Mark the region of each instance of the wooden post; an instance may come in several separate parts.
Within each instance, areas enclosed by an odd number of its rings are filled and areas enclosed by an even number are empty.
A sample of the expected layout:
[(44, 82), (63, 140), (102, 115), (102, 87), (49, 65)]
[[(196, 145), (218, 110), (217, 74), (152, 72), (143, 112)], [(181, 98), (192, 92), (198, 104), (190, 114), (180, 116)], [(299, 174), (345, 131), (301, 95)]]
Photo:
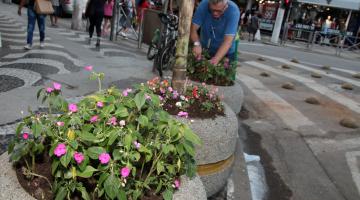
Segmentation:
[(172, 87), (180, 93), (182, 93), (184, 89), (184, 86), (186, 78), (186, 70), (187, 62), (188, 48), (190, 33), (191, 22), (193, 13), (194, 5), (193, 0), (182, 0), (180, 9), (179, 20), (178, 37), (177, 42), (175, 66), (173, 68)]

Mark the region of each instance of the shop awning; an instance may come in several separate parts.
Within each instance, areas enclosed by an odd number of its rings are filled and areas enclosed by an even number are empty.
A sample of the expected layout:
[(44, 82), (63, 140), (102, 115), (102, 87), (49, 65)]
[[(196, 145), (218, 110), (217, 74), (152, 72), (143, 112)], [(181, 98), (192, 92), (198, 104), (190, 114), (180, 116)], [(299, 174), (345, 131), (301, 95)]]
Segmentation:
[(305, 3), (314, 4), (319, 5), (332, 7), (339, 8), (347, 9), (352, 10), (360, 10), (360, 0), (323, 0), (297, 0), (298, 2)]

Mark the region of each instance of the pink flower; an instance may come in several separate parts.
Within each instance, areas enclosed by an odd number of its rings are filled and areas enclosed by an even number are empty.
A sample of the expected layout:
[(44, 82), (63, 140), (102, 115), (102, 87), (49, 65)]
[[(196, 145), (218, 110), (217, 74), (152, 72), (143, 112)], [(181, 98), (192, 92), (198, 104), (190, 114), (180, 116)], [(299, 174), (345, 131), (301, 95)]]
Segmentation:
[(171, 92), (173, 92), (173, 88), (172, 87), (168, 87), (168, 91)]
[(57, 157), (61, 157), (62, 155), (66, 154), (66, 145), (63, 143), (59, 143), (61, 144), (57, 144), (59, 145), (55, 148), (54, 153)]
[(186, 117), (188, 117), (188, 113), (186, 112), (180, 111), (177, 116), (182, 117), (188, 118)]
[(108, 163), (110, 159), (110, 155), (107, 153), (102, 153), (99, 155), (99, 159), (101, 164), (107, 164)]
[(132, 91), (133, 90), (128, 88), (124, 90), (122, 94), (124, 95), (122, 96), (128, 96), (128, 93)]
[(124, 125), (125, 127), (126, 122), (125, 124), (125, 120), (121, 120), (120, 122), (119, 120), (119, 125), (123, 127)]
[(56, 82), (54, 82), (53, 85), (54, 89), (57, 90), (61, 90), (61, 84)]
[(69, 112), (73, 112), (73, 113), (78, 111), (77, 105), (75, 104), (69, 104), (68, 109), (71, 111)]
[(84, 155), (82, 153), (76, 152), (75, 151), (73, 158), (74, 156), (74, 158), (77, 163), (77, 164), (81, 164), (84, 159)]
[(174, 181), (175, 189), (178, 189), (180, 186), (180, 181), (181, 180), (177, 179)]
[(93, 66), (89, 65), (90, 66), (86, 66), (83, 68), (87, 71), (92, 71), (93, 70)]
[(141, 144), (136, 141), (133, 142), (133, 143), (136, 149), (139, 149), (141, 146)]
[(210, 62), (210, 64), (215, 65), (216, 63), (215, 59), (211, 59)]
[(152, 97), (147, 94), (145, 94), (145, 96), (146, 100), (152, 99), (150, 98)]
[(46, 89), (47, 94), (48, 93), (51, 93), (55, 90), (53, 88), (49, 87), (47, 88)]
[(163, 94), (166, 92), (165, 89), (161, 88), (160, 89), (160, 93)]
[(201, 85), (205, 87), (206, 85), (206, 83), (202, 82)]
[(55, 123), (58, 124), (56, 125), (60, 127), (64, 126), (64, 122), (60, 121), (59, 121)]
[(121, 176), (124, 178), (128, 177), (130, 173), (130, 169), (127, 167), (123, 167), (121, 170)]
[(96, 123), (94, 122), (98, 121), (98, 116), (96, 115), (92, 117), (91, 116), (90, 122), (92, 123)]
[(97, 104), (97, 107), (102, 108), (104, 106), (103, 102), (97, 102), (96, 106)]
[(109, 125), (115, 125), (113, 126), (117, 125), (117, 123), (116, 119), (117, 121), (116, 117), (112, 117), (112, 119), (111, 117), (107, 123)]
[(160, 101), (163, 101), (165, 99), (163, 97), (159, 95), (158, 98), (159, 96)]
[(24, 132), (22, 136), (24, 140), (27, 140), (29, 136), (29, 134), (25, 132)]
[(229, 63), (227, 62), (224, 63), (224, 68), (227, 69), (229, 68)]
[(173, 99), (177, 99), (179, 96), (179, 94), (176, 89), (175, 91), (174, 89), (173, 94)]

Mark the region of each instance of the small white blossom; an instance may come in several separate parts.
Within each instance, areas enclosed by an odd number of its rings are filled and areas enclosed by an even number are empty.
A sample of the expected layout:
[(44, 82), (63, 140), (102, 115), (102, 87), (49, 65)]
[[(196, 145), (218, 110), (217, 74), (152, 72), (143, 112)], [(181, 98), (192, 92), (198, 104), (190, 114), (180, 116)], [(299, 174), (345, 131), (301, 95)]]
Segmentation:
[(182, 105), (182, 103), (180, 102), (176, 102), (176, 104), (174, 104), (178, 107), (181, 107)]
[(185, 96), (181, 95), (180, 98), (181, 100), (185, 100), (186, 99)]

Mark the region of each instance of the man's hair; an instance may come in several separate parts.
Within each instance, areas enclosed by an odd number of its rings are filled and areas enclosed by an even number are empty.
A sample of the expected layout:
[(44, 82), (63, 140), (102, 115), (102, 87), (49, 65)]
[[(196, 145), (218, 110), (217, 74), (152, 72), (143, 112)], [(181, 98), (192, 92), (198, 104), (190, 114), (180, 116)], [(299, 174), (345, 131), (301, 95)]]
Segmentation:
[(229, 1), (227, 0), (208, 0), (208, 3), (213, 4), (223, 3), (227, 3)]

